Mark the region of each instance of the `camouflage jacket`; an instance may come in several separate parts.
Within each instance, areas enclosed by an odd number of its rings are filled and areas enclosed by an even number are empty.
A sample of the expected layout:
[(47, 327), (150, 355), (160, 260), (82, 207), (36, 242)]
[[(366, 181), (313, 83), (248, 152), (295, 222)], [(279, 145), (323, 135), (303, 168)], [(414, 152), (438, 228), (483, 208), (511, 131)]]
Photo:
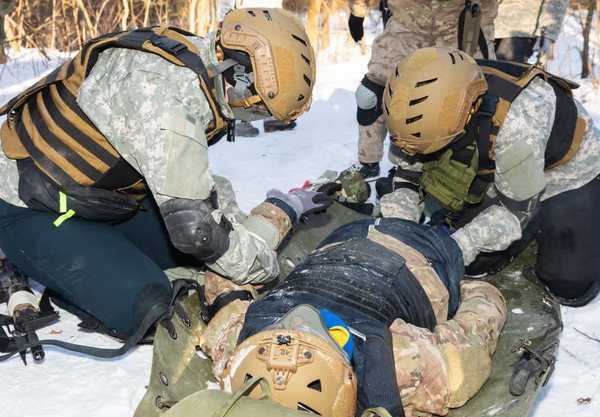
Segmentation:
[[(413, 33), (429, 36), (433, 39), (455, 39), (458, 34), (458, 21), (460, 14), (465, 7), (465, 0), (433, 0), (429, 1), (411, 0), (388, 0), (388, 6), (392, 12), (394, 18)], [(481, 5), (483, 12), (482, 27), (487, 27), (493, 32), (494, 21), (498, 10), (498, 0), (481, 0)], [(349, 0), (350, 10), (355, 16), (364, 17), (368, 10), (370, 0)]]
[[(575, 155), (568, 163), (548, 171), (544, 172), (544, 154), (553, 124), (556, 107), (556, 97), (552, 87), (540, 78), (536, 78), (530, 84), (515, 100), (512, 104), (496, 141), (495, 154), (496, 171), (494, 177), (494, 185), (488, 192), (489, 196), (494, 197), (497, 190), (510, 199), (521, 201), (537, 197), (542, 201), (556, 195), (585, 185), (600, 173), (600, 135), (591, 118), (579, 101), (575, 100), (579, 116), (585, 120), (586, 128), (580, 148)], [(483, 211), (464, 227), (453, 234), (463, 253), (465, 265), (470, 264), (480, 252), (492, 252), (506, 249), (512, 242), (520, 239), (522, 230), (520, 221), (512, 212), (502, 205), (494, 205)], [(418, 193), (407, 188), (402, 188), (383, 197), (381, 209), (384, 216), (396, 216), (418, 221), (423, 208)], [(422, 163), (409, 164), (402, 156), (398, 157), (390, 152), (391, 161), (407, 170), (422, 171)]]
[[(154, 54), (127, 49), (113, 48), (101, 53), (95, 66), (80, 87), (77, 101), (83, 111), (123, 157), (128, 162), (143, 175), (158, 205), (175, 198), (208, 200), (212, 191), (216, 191), (220, 208), (211, 213), (218, 224), (225, 215), (234, 227), (229, 236), (230, 246), (226, 253), (208, 266), (220, 274), (240, 283), (269, 281), (278, 275), (279, 269), (273, 251), (291, 226), (290, 220), (281, 210), (269, 203), (262, 203), (247, 219), (237, 208), (233, 191), (229, 183), (224, 187), (216, 183), (209, 167), (207, 140), (204, 133), (213, 116), (206, 98), (200, 87), (197, 74), (187, 68), (177, 66)], [(0, 174), (5, 185), (0, 192), (0, 198), (12, 204), (19, 204), (17, 164), (3, 155), (0, 159)], [(210, 71), (218, 64), (215, 49), (216, 32), (211, 32), (204, 38), (189, 37), (200, 50), (201, 58)], [(226, 117), (233, 119), (233, 114), (226, 102), (221, 75), (215, 77), (217, 96)]]
[(540, 35), (542, 28), (546, 27), (546, 36), (554, 41), (556, 41), (561, 31), (568, 8), (569, 0), (503, 0), (500, 4), (497, 18), (495, 22), (496, 38), (521, 37), (535, 37)]

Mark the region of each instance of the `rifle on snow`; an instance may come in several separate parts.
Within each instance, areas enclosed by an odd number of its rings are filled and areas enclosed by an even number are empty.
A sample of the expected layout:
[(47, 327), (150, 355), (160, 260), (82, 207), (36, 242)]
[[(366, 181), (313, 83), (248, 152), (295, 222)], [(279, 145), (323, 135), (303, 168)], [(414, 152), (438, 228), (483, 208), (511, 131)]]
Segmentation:
[[(12, 352), (27, 344), (33, 344), (39, 340), (37, 336), (36, 331), (58, 319), (59, 315), (52, 307), (47, 296), (43, 296), (40, 302), (35, 297), (27, 279), (8, 259), (3, 259), (0, 271), (0, 303), (8, 302), (8, 315), (0, 315), (0, 352)], [(41, 345), (33, 345), (30, 349), (35, 363), (44, 360), (45, 353)], [(26, 356), (26, 351), (21, 351), (20, 355), (25, 365), (27, 365)]]

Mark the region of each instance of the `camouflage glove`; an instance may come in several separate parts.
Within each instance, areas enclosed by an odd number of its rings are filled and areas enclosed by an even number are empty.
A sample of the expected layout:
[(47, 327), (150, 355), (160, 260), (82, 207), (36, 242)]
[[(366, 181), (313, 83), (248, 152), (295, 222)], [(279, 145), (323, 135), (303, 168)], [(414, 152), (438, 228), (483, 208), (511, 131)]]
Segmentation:
[(295, 216), (290, 216), (290, 220), (294, 221), (304, 215), (323, 212), (334, 203), (332, 201), (327, 194), (310, 190), (303, 189), (294, 191), (286, 194), (279, 190), (273, 189), (267, 193), (267, 201), (276, 205), (288, 213), (288, 210), (280, 205), (280, 201), (293, 210)]
[(364, 21), (364, 17), (358, 17), (350, 13), (350, 17), (348, 21), (348, 25), (351, 36), (355, 42), (360, 42), (364, 35), (364, 30), (363, 25)]

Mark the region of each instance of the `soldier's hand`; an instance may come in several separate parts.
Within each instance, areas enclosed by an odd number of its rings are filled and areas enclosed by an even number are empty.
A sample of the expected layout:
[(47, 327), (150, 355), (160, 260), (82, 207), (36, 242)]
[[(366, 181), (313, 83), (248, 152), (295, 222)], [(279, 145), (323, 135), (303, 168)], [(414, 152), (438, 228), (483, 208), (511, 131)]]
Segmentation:
[(331, 199), (326, 193), (307, 190), (303, 189), (292, 192), (290, 195), (298, 198), (302, 205), (302, 215), (306, 215), (323, 212), (333, 204)]
[(342, 183), (331, 182), (329, 183), (324, 184), (316, 190), (319, 192), (323, 192), (329, 196), (331, 196), (337, 192), (342, 191)]
[(358, 17), (352, 14), (351, 13), (348, 21), (348, 25), (351, 36), (355, 42), (360, 42), (364, 35), (364, 30), (363, 25), (364, 21), (364, 17)]

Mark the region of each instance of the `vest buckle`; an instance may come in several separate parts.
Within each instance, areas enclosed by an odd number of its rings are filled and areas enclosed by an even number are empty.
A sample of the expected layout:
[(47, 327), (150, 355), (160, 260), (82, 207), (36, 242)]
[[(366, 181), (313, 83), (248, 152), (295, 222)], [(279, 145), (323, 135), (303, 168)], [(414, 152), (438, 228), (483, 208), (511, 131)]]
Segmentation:
[(494, 114), (496, 110), (497, 105), (499, 101), (499, 96), (484, 96), (480, 105), (478, 109), (475, 114), (476, 116), (481, 117), (487, 117), (491, 118)]
[(157, 47), (175, 56), (177, 56), (187, 51), (189, 47), (177, 41), (165, 37), (161, 37), (158, 39), (150, 39), (152, 44)]

